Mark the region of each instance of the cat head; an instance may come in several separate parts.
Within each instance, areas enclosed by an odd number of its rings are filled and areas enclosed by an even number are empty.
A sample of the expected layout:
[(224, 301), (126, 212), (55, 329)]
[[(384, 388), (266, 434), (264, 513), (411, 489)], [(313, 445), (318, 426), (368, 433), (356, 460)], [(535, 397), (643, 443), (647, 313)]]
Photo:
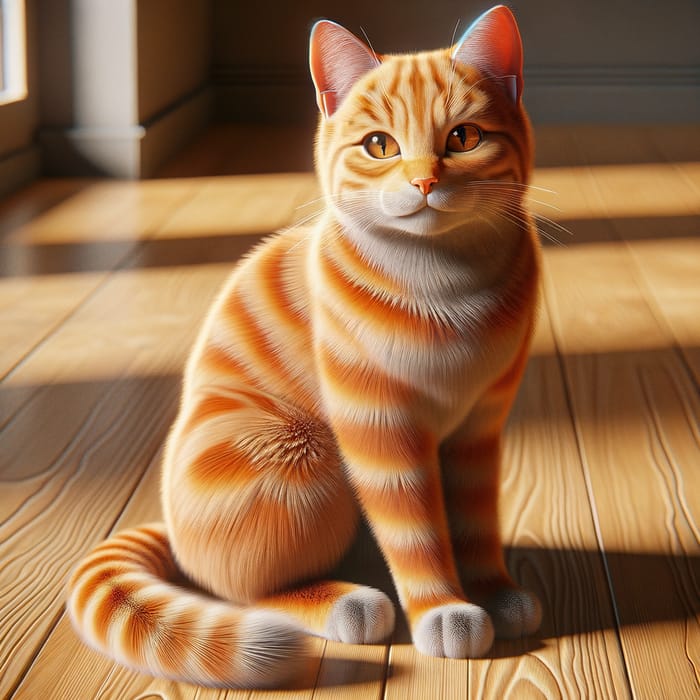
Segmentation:
[(520, 204), (532, 165), (532, 146), (528, 120), (522, 105), (522, 45), (514, 16), (505, 6), (494, 7), (474, 22), (456, 44), (448, 49), (405, 55), (380, 55), (338, 24), (323, 19), (313, 26), (310, 43), (310, 66), (321, 116), (317, 140), (316, 163), (323, 189), (339, 220), (346, 226), (424, 236), (438, 235), (457, 229), (473, 219), (513, 220), (513, 207)]

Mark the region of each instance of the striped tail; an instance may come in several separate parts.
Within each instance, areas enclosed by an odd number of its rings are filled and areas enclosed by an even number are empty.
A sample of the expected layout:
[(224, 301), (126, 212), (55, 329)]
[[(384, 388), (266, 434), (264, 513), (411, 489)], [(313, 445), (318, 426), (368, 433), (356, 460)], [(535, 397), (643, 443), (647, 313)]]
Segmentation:
[(285, 684), (300, 672), (299, 660), (305, 656), (305, 635), (281, 614), (252, 608), (241, 608), (197, 594), (177, 585), (181, 577), (174, 559), (163, 524), (151, 524), (118, 533), (95, 548), (77, 567), (70, 578), (67, 607), (74, 626), (87, 644), (126, 666), (158, 676), (210, 686), (231, 687), (272, 687)]

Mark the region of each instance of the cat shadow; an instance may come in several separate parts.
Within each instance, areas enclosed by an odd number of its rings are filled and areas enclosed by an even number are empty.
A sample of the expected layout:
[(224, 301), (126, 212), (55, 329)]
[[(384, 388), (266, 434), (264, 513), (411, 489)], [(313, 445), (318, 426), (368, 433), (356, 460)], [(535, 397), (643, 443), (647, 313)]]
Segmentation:
[[(540, 633), (537, 633), (528, 637), (512, 640), (505, 640), (497, 639), (489, 651), (484, 658), (494, 659), (518, 657), (541, 649), (545, 647), (544, 639)], [(397, 617), (396, 626), (391, 641), (392, 645), (411, 645), (412, 641), (410, 633), (405, 617), (400, 614)]]
[[(676, 554), (658, 552), (606, 551), (557, 547), (506, 547), (505, 552), (506, 563), (513, 578), (520, 584), (536, 593), (542, 602), (543, 620), (539, 633), (528, 638), (513, 640), (497, 640), (488, 656), (493, 659), (523, 655), (543, 647), (546, 640), (575, 635), (584, 635), (631, 625), (648, 625), (692, 618), (700, 614), (700, 598), (697, 594), (700, 580), (700, 553)], [(398, 601), (387, 567), (367, 526), (363, 523), (355, 543), (333, 575), (355, 582), (376, 587), (388, 594), (397, 606), (397, 621), (392, 644), (411, 644), (410, 634), (404, 617), (400, 612)]]
[(393, 679), (406, 674), (406, 669), (394, 664), (387, 665), (386, 661), (380, 662), (331, 657), (325, 656), (320, 671), (313, 684), (313, 688), (326, 688), (356, 686), (366, 684), (370, 687), (382, 684), (389, 674)]

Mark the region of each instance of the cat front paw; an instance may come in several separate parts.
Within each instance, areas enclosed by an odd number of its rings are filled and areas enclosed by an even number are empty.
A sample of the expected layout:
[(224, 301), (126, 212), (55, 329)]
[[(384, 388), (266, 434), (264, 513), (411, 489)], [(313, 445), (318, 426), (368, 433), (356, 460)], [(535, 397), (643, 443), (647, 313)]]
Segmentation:
[(419, 620), (413, 631), (414, 646), (422, 653), (430, 656), (456, 658), (470, 658), (483, 656), (491, 648), (494, 638), (494, 627), (488, 614), (482, 607), (469, 603), (452, 603), (429, 610)]
[(482, 604), (490, 614), (494, 625), (496, 637), (503, 639), (514, 639), (531, 635), (539, 629), (542, 618), (542, 606), (536, 595), (524, 589), (504, 587), (484, 600)]
[(393, 604), (384, 593), (370, 587), (362, 587), (344, 595), (335, 602), (329, 616), (324, 635), (327, 639), (355, 644), (369, 644), (381, 642), (387, 639), (393, 631), (395, 620), (395, 612)]

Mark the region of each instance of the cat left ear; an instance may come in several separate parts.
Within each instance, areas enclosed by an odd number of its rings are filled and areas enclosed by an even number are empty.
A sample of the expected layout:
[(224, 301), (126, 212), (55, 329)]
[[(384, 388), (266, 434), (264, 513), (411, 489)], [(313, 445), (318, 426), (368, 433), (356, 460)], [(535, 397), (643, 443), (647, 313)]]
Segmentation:
[(330, 117), (338, 108), (354, 84), (366, 73), (379, 65), (379, 58), (370, 48), (342, 26), (327, 20), (317, 21), (311, 30), (309, 59), (312, 78), (316, 89), (317, 103), (320, 110), (325, 117)]
[(523, 57), (522, 42), (515, 18), (509, 8), (500, 5), (490, 9), (473, 22), (459, 41), (452, 49), (452, 59), (468, 65), (473, 65), (486, 74), (503, 81), (514, 103), (518, 104), (522, 96), (523, 82)]

